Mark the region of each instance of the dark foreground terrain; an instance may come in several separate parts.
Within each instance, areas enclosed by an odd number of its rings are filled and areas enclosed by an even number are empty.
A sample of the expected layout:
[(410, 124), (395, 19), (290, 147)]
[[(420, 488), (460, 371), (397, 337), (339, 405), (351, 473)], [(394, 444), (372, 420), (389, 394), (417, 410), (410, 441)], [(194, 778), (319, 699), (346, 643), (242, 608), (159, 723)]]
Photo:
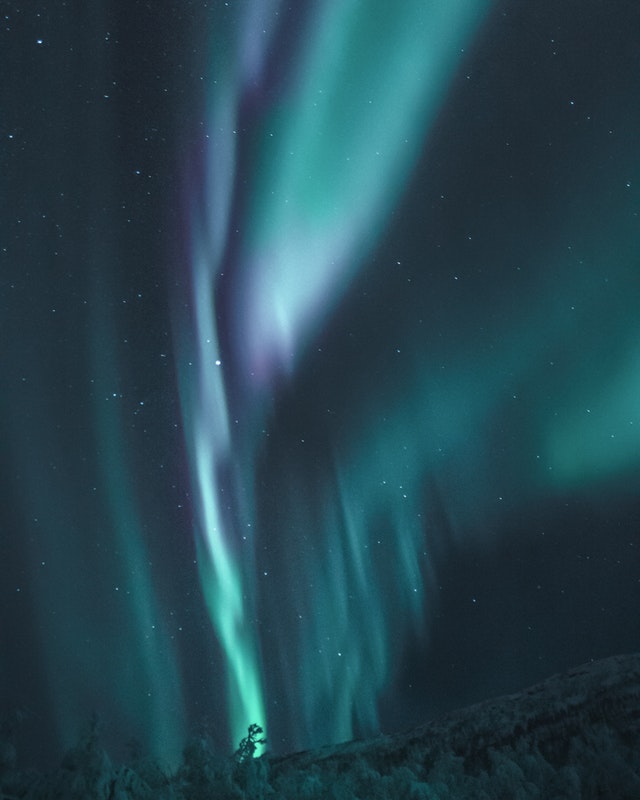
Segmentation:
[(282, 757), (245, 758), (240, 750), (232, 758), (222, 759), (213, 753), (206, 738), (196, 738), (185, 748), (181, 767), (169, 772), (153, 761), (139, 757), (124, 765), (115, 765), (100, 744), (97, 729), (92, 727), (76, 748), (69, 751), (56, 771), (47, 775), (17, 769), (13, 744), (9, 737), (0, 750), (0, 799), (63, 800), (208, 800), (242, 798), (365, 800), (402, 797), (408, 800), (477, 800), (539, 798), (546, 800), (602, 798), (637, 800), (640, 796), (640, 654), (611, 657), (553, 677), (522, 692), (490, 700), (450, 714), (405, 733), (336, 745)]

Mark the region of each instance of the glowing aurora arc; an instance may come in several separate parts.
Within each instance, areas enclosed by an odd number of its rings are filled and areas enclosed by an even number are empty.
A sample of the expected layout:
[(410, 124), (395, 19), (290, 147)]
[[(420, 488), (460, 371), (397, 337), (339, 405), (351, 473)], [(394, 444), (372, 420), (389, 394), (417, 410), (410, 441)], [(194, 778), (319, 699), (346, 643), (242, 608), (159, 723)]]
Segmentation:
[[(464, 47), (488, 5), (488, 0), (410, 0), (399, 5), (383, 0), (311, 3), (305, 25), (298, 38), (290, 79), (276, 100), (247, 126), (254, 153), (248, 176), (250, 201), (243, 210), (242, 240), (232, 263), (228, 263), (231, 205), (240, 181), (237, 172), (238, 122), (243, 101), (263, 80), (286, 10), (277, 1), (255, 0), (234, 8), (226, 7), (215, 21), (213, 79), (209, 101), (208, 140), (203, 189), (191, 206), (190, 318), (178, 317), (181, 403), (192, 474), (201, 580), (211, 619), (226, 658), (230, 733), (236, 743), (253, 721), (266, 725), (258, 638), (252, 626), (255, 582), (247, 530), (260, 524), (253, 516), (252, 481), (256, 427), (264, 424), (275, 380), (284, 372), (292, 374), (305, 346), (344, 291), (384, 225), (414, 163)], [(218, 326), (218, 280), (222, 272), (231, 272), (234, 286), (229, 355), (221, 350)], [(243, 388), (242, 414), (232, 407), (228, 368)]]

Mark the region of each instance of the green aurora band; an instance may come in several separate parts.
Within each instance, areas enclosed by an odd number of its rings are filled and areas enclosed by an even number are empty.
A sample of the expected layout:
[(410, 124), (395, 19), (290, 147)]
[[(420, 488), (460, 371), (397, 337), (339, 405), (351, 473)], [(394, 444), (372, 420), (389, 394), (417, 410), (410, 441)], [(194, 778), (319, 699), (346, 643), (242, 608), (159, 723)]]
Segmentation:
[[(411, 1), (397, 7), (383, 0), (365, 4), (352, 1), (320, 3), (308, 18), (295, 46), (295, 68), (278, 97), (254, 120), (244, 142), (238, 132), (242, 102), (260, 80), (275, 40), (278, 3), (248, 3), (238, 19), (230, 9), (217, 20), (211, 47), (214, 55), (204, 207), (192, 207), (192, 321), (181, 324), (180, 384), (186, 435), (197, 499), (197, 536), (202, 584), (212, 622), (226, 657), (230, 735), (237, 741), (251, 722), (267, 724), (259, 643), (254, 625), (257, 581), (251, 543), (261, 528), (252, 496), (260, 429), (267, 423), (271, 394), (282, 375), (292, 375), (304, 350), (342, 296), (360, 264), (375, 245), (419, 155), (462, 52), (488, 6), (487, 0)], [(321, 535), (335, 541), (335, 559), (319, 567), (322, 603), (307, 620), (309, 641), (300, 654), (290, 654), (305, 677), (289, 699), (305, 727), (327, 742), (351, 737), (354, 718), (369, 726), (376, 724), (376, 698), (389, 674), (390, 625), (384, 595), (375, 589), (375, 566), (358, 555), (357, 541), (379, 501), (372, 496), (374, 483), (358, 501), (341, 489), (335, 498), (337, 519), (330, 514)], [(400, 615), (420, 620), (424, 590), (417, 562), (420, 536), (414, 509), (398, 503), (393, 523), (401, 530), (399, 594)], [(358, 606), (370, 615), (359, 644), (351, 643), (337, 672), (314, 643), (331, 629), (334, 637), (347, 638), (343, 584), (353, 570), (359, 588)], [(242, 203), (243, 236), (233, 262), (229, 264), (232, 206), (239, 193), (238, 160), (251, 150), (246, 202)], [(219, 278), (233, 269), (232, 346), (224, 350), (217, 327)], [(232, 405), (232, 378), (232, 373), (244, 399)], [(320, 721), (328, 697), (334, 708), (329, 722)]]

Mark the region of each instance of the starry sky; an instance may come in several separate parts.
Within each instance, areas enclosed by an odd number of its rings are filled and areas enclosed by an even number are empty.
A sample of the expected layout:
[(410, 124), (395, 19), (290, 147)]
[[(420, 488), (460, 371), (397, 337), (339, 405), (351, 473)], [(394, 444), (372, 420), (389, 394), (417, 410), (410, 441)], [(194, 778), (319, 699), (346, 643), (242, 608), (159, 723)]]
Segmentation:
[(46, 764), (72, 744), (93, 710), (103, 716), (105, 740), (116, 748), (134, 737), (160, 757), (175, 761), (190, 732), (203, 729), (228, 753), (253, 721), (265, 726), (271, 752), (281, 753), (416, 725), (444, 711), (518, 689), (565, 668), (640, 647), (640, 339), (638, 335), (640, 215), (640, 6), (627, 0), (524, 4), (506, 0), (308, 1), (150, 2), (19, 0), (1, 3), (0, 187), (0, 709), (24, 709), (21, 757)]

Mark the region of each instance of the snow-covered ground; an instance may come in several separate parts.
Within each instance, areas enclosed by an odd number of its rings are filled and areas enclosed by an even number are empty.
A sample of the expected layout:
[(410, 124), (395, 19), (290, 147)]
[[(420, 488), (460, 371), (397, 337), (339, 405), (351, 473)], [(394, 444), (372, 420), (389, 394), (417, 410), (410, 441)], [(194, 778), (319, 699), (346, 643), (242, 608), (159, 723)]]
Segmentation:
[(410, 800), (480, 800), (532, 798), (555, 800), (602, 798), (640, 800), (640, 654), (607, 658), (553, 677), (522, 692), (491, 700), (460, 710), (405, 733), (337, 745), (277, 758), (264, 757), (240, 761), (214, 755), (205, 739), (195, 739), (185, 748), (183, 764), (173, 773), (141, 757), (126, 765), (114, 765), (99, 744), (95, 728), (66, 756), (57, 772), (47, 776), (17, 771), (10, 740), (0, 748), (0, 798), (111, 800), (209, 800), (238, 798), (297, 800), (372, 800), (395, 797)]

